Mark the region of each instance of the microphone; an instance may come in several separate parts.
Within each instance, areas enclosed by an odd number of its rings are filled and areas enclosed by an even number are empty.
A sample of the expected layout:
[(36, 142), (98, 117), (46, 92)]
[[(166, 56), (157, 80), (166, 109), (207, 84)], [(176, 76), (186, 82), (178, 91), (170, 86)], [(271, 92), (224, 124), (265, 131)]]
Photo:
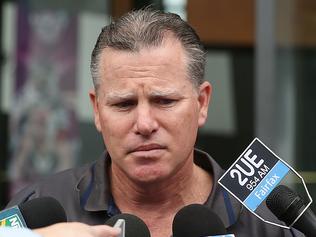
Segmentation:
[(126, 234), (121, 237), (151, 237), (150, 232), (146, 224), (138, 217), (134, 215), (126, 213), (122, 213), (114, 216), (107, 220), (105, 224), (114, 227), (117, 221), (122, 220), (126, 221), (125, 222), (125, 231), (121, 232)]
[(33, 199), (17, 206), (14, 206), (0, 212), (0, 227), (4, 226), (20, 228), (26, 227), (32, 229), (39, 228), (54, 224), (61, 222), (66, 222), (67, 218), (64, 209), (59, 202), (55, 199), (51, 197), (42, 197), (40, 198)]
[[(306, 208), (304, 201), (298, 194), (286, 186), (280, 185), (273, 190), (268, 197), (266, 201), (267, 206), (278, 219), (284, 222), (289, 226), (292, 226), (297, 229), (303, 233), (307, 236), (315, 236), (316, 230), (316, 219), (315, 215), (310, 208)], [(304, 214), (302, 212), (305, 210)]]
[(224, 225), (218, 216), (212, 211), (208, 208), (200, 204), (193, 204), (186, 206), (179, 210), (175, 216), (172, 225), (173, 237), (201, 237), (221, 235), (228, 236), (235, 236), (233, 235), (226, 235), (226, 230)]

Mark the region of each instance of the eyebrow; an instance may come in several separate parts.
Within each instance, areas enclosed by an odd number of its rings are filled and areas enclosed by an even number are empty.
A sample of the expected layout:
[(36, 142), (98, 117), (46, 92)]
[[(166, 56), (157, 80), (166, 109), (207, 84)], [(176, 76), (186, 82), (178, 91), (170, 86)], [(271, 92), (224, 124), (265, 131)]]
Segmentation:
[(134, 97), (135, 97), (135, 93), (131, 92), (110, 92), (105, 95), (105, 100), (108, 101), (116, 101), (121, 100), (130, 99)]
[(150, 96), (153, 97), (161, 97), (176, 96), (180, 96), (181, 94), (178, 90), (172, 89), (165, 89), (167, 90), (163, 90), (157, 91), (159, 90), (155, 90), (151, 92), (150, 91)]
[[(137, 96), (136, 95), (136, 94), (132, 92), (112, 92), (114, 91), (110, 92), (105, 95), (105, 99), (108, 101), (118, 100), (131, 99)], [(154, 90), (149, 93), (149, 96), (152, 97), (158, 97), (175, 96), (180, 96), (181, 94), (178, 90), (172, 89), (168, 89), (166, 90)]]

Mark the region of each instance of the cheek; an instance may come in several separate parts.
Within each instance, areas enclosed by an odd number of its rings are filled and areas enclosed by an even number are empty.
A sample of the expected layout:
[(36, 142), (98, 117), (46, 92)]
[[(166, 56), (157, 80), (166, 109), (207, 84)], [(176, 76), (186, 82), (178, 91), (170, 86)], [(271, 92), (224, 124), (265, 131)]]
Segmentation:
[(123, 139), (128, 132), (129, 128), (128, 116), (118, 116), (112, 113), (106, 112), (102, 112), (100, 118), (100, 122), (102, 133), (103, 139), (108, 151), (122, 147), (117, 145), (122, 143)]
[(194, 104), (189, 104), (185, 109), (179, 110), (167, 116), (165, 116), (170, 118), (169, 120), (171, 121), (169, 125), (174, 137), (175, 141), (179, 144), (184, 144), (179, 147), (183, 148), (183, 145), (188, 145), (194, 143), (196, 138), (196, 135), (198, 127), (198, 115), (197, 110), (194, 106)]
[(195, 104), (193, 100), (192, 102), (188, 104), (186, 109), (185, 109), (181, 115), (179, 115), (183, 128), (187, 128), (187, 130), (193, 129), (197, 129), (198, 125), (198, 109), (196, 103)]

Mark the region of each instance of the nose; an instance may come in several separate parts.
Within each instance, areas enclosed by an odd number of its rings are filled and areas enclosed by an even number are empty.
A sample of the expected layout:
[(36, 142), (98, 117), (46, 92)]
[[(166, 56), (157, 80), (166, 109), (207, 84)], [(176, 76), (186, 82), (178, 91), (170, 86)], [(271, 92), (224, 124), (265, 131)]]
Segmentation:
[(159, 126), (157, 121), (154, 115), (152, 110), (148, 104), (138, 104), (136, 111), (135, 134), (145, 136), (147, 137), (151, 135), (157, 131)]

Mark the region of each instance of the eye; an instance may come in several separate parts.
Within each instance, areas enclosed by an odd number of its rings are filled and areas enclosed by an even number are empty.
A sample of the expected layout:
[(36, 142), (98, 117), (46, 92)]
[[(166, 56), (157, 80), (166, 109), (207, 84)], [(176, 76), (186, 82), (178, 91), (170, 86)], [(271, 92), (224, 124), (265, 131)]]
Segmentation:
[(177, 101), (176, 99), (166, 98), (157, 98), (153, 101), (157, 104), (163, 106), (170, 106), (176, 103)]
[(137, 104), (137, 102), (132, 100), (125, 100), (127, 101), (123, 101), (115, 103), (112, 106), (114, 107), (121, 110), (125, 110), (129, 109)]

